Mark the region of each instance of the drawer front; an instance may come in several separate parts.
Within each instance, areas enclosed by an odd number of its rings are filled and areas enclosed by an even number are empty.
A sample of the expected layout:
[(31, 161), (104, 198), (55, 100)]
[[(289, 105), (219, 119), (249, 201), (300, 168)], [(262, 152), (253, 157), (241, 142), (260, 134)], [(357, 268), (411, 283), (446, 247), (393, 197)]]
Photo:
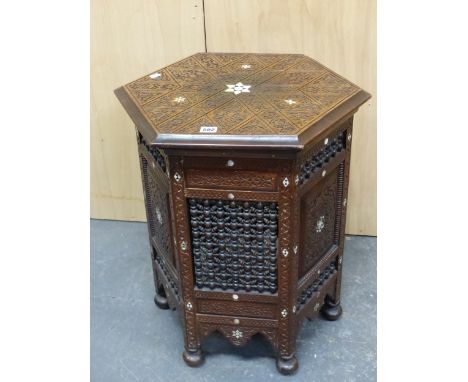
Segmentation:
[(270, 304), (264, 304), (249, 302), (218, 301), (215, 300), (198, 300), (198, 308), (197, 312), (201, 313), (233, 316), (250, 317), (255, 317), (271, 319), (276, 318), (276, 305)]
[(263, 172), (240, 170), (220, 170), (194, 169), (190, 168), (185, 171), (186, 177), (186, 187), (191, 188), (196, 188), (244, 190), (267, 191), (274, 191), (278, 189), (277, 174), (270, 172)]

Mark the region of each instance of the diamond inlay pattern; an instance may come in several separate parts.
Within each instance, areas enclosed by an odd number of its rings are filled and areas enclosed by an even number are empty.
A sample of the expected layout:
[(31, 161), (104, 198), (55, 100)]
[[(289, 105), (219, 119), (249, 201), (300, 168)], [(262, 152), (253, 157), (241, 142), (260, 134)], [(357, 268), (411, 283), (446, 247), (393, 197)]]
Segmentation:
[(162, 69), (151, 73), (125, 86), (127, 92), (153, 127), (158, 133), (175, 134), (200, 134), (201, 126), (217, 126), (217, 134), (291, 135), (298, 134), (360, 89), (312, 59), (303, 55), (283, 54), (236, 54), (198, 53)]

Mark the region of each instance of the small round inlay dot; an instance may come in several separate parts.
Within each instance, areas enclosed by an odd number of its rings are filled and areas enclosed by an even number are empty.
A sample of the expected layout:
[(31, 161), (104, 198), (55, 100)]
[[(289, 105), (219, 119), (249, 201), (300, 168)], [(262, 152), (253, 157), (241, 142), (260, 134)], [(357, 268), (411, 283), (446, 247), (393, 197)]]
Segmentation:
[(324, 141), (324, 145), (327, 145), (329, 141), (329, 140), (327, 137)]
[(240, 323), (240, 320), (236, 318), (236, 319), (233, 320), (233, 323), (237, 325)]
[(323, 170), (322, 175), (323, 178), (326, 174), (326, 170)]
[(234, 162), (233, 160), (228, 160), (226, 164), (228, 167), (233, 167), (235, 163)]
[(237, 301), (239, 298), (240, 297), (236, 294), (233, 294), (232, 296), (233, 300)]
[(234, 194), (230, 193), (228, 195), (228, 199), (233, 200), (235, 198)]

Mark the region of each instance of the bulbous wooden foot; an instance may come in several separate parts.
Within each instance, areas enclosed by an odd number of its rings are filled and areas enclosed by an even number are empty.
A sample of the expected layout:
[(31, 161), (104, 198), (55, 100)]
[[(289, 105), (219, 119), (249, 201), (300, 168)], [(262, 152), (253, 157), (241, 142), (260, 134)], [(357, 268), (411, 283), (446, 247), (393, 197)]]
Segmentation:
[(204, 363), (204, 357), (202, 352), (201, 349), (200, 349), (196, 351), (190, 351), (186, 349), (185, 349), (183, 353), (183, 358), (186, 364), (191, 367), (197, 367)]
[(342, 314), (342, 308), (340, 303), (334, 304), (330, 302), (326, 302), (322, 308), (321, 312), (324, 318), (330, 321), (334, 321), (338, 319), (339, 319)]
[(297, 371), (298, 367), (298, 362), (296, 356), (292, 356), (292, 357), (286, 359), (278, 356), (277, 360), (276, 365), (279, 372), (284, 375), (289, 375), (293, 374)]
[(169, 310), (169, 305), (166, 298), (164, 289), (161, 287), (156, 293), (154, 299), (155, 304), (161, 309), (167, 310), (168, 308)]

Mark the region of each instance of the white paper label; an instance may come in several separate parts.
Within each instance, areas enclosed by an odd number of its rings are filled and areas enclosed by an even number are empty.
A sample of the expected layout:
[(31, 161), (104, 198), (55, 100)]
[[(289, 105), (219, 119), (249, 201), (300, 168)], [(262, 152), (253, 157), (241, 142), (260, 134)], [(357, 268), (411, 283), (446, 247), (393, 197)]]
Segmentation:
[(200, 129), (200, 133), (216, 133), (217, 131), (217, 126), (202, 126)]

